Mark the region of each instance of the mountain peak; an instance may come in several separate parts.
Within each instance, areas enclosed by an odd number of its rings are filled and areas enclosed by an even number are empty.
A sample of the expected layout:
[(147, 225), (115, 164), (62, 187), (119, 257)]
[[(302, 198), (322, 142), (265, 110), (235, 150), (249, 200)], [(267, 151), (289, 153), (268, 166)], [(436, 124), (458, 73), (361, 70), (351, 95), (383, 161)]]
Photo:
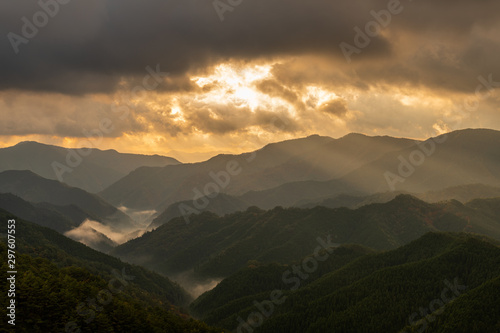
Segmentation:
[(391, 202), (391, 203), (402, 204), (426, 204), (425, 202), (417, 198), (412, 195), (408, 194), (398, 194)]
[(447, 136), (454, 139), (459, 138), (467, 138), (480, 137), (484, 138), (492, 136), (496, 136), (500, 135), (500, 131), (491, 129), (483, 128), (466, 128), (464, 129), (456, 130), (448, 133), (442, 134), (435, 137), (442, 137)]
[(360, 133), (354, 132), (350, 132), (352, 133), (349, 133), (341, 137), (341, 139), (344, 138), (361, 137), (368, 137), (367, 135)]
[(13, 146), (15, 147), (28, 146), (36, 146), (45, 145), (36, 141), (22, 141)]

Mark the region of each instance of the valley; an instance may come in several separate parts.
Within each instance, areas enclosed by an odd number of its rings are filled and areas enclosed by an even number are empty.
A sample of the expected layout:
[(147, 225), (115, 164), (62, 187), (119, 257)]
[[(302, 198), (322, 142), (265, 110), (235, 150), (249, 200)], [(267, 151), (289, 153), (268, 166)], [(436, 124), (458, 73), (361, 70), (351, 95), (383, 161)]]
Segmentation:
[[(397, 170), (401, 158), (426, 143), (394, 138), (351, 135), (338, 139), (315, 136), (268, 145), (259, 150), (239, 155), (220, 155), (201, 163), (158, 166), (141, 165), (98, 194), (36, 174), (42, 167), (0, 172), (0, 207), (3, 219), (14, 218), (19, 221), (19, 249), (27, 271), (46, 271), (48, 281), (67, 281), (59, 287), (81, 295), (81, 276), (96, 282), (92, 294), (118, 271), (125, 270), (138, 279), (127, 282), (124, 294), (117, 294), (123, 312), (129, 306), (152, 310), (156, 315), (147, 318), (148, 331), (158, 326), (198, 327), (199, 332), (231, 331), (242, 332), (317, 332), (333, 326), (343, 332), (378, 331), (417, 331), (429, 327), (470, 327), (460, 318), (475, 315), (485, 327), (497, 327), (500, 323), (492, 318), (500, 273), (500, 188), (495, 170), (500, 167), (499, 151), (483, 150), (484, 141), (500, 143), (500, 131), (466, 130), (446, 134), (447, 138), (407, 180), (399, 190), (392, 190), (383, 170)], [(113, 325), (113, 314), (104, 306), (101, 311), (81, 312), (72, 298), (66, 298), (68, 308), (57, 311), (73, 325), (85, 327), (85, 313), (93, 313), (90, 325)], [(33, 292), (27, 283), (39, 277), (23, 275), (19, 287), (28, 295), (20, 312), (27, 311), (35, 301)], [(443, 176), (452, 165), (471, 176)], [(484, 300), (480, 314), (469, 303), (479, 297)], [(144, 324), (144, 315), (139, 314), (126, 325)], [(463, 289), (439, 293), (454, 284)], [(54, 319), (54, 328), (62, 329), (63, 321)], [(430, 303), (425, 313), (417, 309)], [(454, 154), (458, 145), (461, 155)], [(67, 296), (55, 295), (58, 300)]]

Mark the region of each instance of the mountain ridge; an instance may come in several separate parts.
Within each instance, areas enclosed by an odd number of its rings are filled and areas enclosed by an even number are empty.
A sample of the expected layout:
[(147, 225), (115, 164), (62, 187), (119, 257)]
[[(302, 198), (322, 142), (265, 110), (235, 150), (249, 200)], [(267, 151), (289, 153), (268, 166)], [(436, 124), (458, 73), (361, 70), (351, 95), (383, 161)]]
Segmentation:
[(231, 163), (234, 168), (234, 174), (226, 184), (219, 179), (219, 191), (232, 195), (239, 195), (249, 191), (268, 189), (293, 181), (323, 181), (346, 174), (353, 169), (378, 158), (386, 153), (415, 145), (415, 140), (384, 137), (369, 137), (361, 135), (353, 135), (335, 139), (328, 137), (313, 136), (268, 144), (256, 151), (235, 155), (218, 155), (204, 162), (154, 168), (144, 167), (137, 169), (98, 194), (115, 205), (122, 205), (139, 209), (166, 209), (170, 204), (180, 200), (187, 200), (196, 195), (196, 190), (204, 192), (206, 185), (217, 181), (213, 178), (226, 172)]
[[(293, 263), (278, 267), (274, 264), (244, 268), (198, 298), (191, 306), (191, 310), (206, 322), (230, 329), (244, 329), (246, 318), (256, 332), (273, 332), (281, 330), (288, 332), (321, 332), (335, 330), (346, 332), (391, 332), (400, 331), (404, 328), (416, 331), (423, 325), (422, 321), (412, 320), (412, 313), (444, 293), (442, 287), (462, 286), (456, 291), (453, 303), (471, 304), (462, 298), (482, 287), (496, 282), (500, 276), (500, 249), (498, 242), (464, 233), (438, 233), (430, 232), (400, 248), (384, 252), (350, 254), (344, 246), (333, 249), (325, 261), (318, 263), (318, 268), (303, 277), (297, 288), (293, 286), (293, 280), (284, 279), (283, 275), (295, 265), (306, 262), (312, 255)], [(489, 322), (489, 327), (500, 323), (495, 315), (494, 296), (482, 308), (484, 312), (477, 316), (483, 320), (468, 321), (461, 332), (472, 331), (473, 322)], [(434, 324), (435, 329), (453, 325), (453, 321), (445, 320), (453, 311), (446, 306), (436, 316), (443, 316), (439, 325)], [(283, 302), (271, 306), (269, 301), (274, 289), (281, 292)], [(252, 311), (258, 311), (265, 318), (257, 325), (250, 320)], [(416, 317), (424, 321), (428, 316), (424, 313)], [(499, 289), (493, 290), (493, 295), (499, 295)], [(225, 301), (228, 294), (231, 298), (230, 302)], [(452, 330), (440, 330), (444, 332), (457, 332)], [(392, 307), (382, 305), (391, 303)], [(245, 289), (244, 285), (252, 286)]]
[(0, 193), (11, 193), (29, 202), (37, 204), (47, 203), (58, 206), (76, 205), (95, 218), (100, 222), (116, 229), (123, 230), (121, 229), (129, 230), (136, 229), (135, 223), (129, 216), (110, 204), (100, 197), (94, 194), (86, 192), (85, 190), (67, 185), (58, 181), (44, 178), (28, 170), (11, 170), (0, 172)]
[(308, 209), (276, 207), (270, 210), (262, 210), (255, 207), (220, 217), (213, 213), (207, 212), (189, 216), (189, 224), (181, 217), (173, 219), (154, 230), (113, 249), (111, 253), (127, 261), (142, 264), (149, 268), (170, 276), (183, 272), (193, 270), (193, 276), (200, 279), (226, 277), (243, 267), (248, 260), (257, 260), (264, 263), (276, 262), (281, 263), (288, 262), (305, 255), (313, 248), (318, 236), (327, 237), (337, 244), (353, 243), (379, 250), (390, 250), (406, 244), (430, 231), (469, 232), (488, 235), (500, 241), (500, 215), (489, 216), (483, 213), (483, 209), (489, 213), (496, 205), (500, 205), (500, 198), (485, 203), (479, 208), (472, 207), (453, 201), (430, 204), (409, 195), (399, 195), (388, 203), (375, 203), (355, 209), (315, 207)]
[(113, 149), (103, 150), (96, 148), (68, 148), (31, 141), (23, 141), (13, 146), (0, 149), (0, 171), (15, 170), (29, 170), (45, 178), (63, 181), (71, 186), (81, 188), (89, 192), (97, 193), (127, 174), (134, 169), (142, 165), (161, 166), (169, 164), (179, 164), (180, 162), (172, 158), (159, 155), (148, 155), (124, 153), (120, 153)]

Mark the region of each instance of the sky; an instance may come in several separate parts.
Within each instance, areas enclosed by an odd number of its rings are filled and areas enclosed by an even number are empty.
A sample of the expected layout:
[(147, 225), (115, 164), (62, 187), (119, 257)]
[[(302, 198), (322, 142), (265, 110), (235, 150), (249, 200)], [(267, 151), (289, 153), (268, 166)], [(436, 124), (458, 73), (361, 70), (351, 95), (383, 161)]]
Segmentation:
[(496, 0), (341, 0), (337, 1), (313, 0), (41, 0), (37, 1), (1, 1), (0, 7), (0, 148), (28, 140), (70, 147), (91, 147), (137, 153), (156, 153), (173, 156), (185, 161), (201, 160), (217, 153), (235, 153), (257, 149), (268, 143), (316, 134), (338, 138), (351, 132), (422, 139), (461, 128), (500, 128), (500, 2)]

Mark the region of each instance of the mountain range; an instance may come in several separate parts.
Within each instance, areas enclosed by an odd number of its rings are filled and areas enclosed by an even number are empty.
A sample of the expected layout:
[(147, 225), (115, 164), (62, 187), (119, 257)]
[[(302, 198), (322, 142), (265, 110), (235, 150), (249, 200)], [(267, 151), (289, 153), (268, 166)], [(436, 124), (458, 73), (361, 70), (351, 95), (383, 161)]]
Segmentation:
[(309, 209), (277, 207), (266, 211), (253, 206), (242, 212), (237, 212), (220, 217), (208, 211), (191, 217), (188, 224), (183, 217), (175, 218), (165, 223), (156, 229), (113, 249), (111, 254), (130, 262), (139, 264), (169, 276), (188, 271), (193, 273), (193, 277), (203, 279), (226, 277), (245, 266), (249, 260), (256, 260), (263, 263), (286, 263), (307, 255), (314, 246), (319, 235), (333, 244), (358, 244), (377, 250), (393, 249), (406, 244), (429, 232), (445, 231), (452, 232), (468, 232), (487, 235), (500, 241), (500, 215), (496, 207), (500, 207), (500, 198), (492, 199), (477, 199), (465, 205), (455, 200), (432, 204), (420, 200), (409, 195), (400, 195), (389, 202), (381, 204), (370, 204), (354, 210), (346, 208), (328, 208), (319, 206)]
[[(16, 220), (16, 253), (19, 332), (67, 331), (78, 327), (83, 332), (329, 332), (500, 332), (500, 153), (500, 131), (467, 128), (423, 140), (352, 134), (336, 139), (318, 135), (268, 144), (260, 149), (242, 154), (220, 154), (200, 163), (181, 163), (169, 157), (126, 154), (95, 149), (69, 149), (30, 142), (0, 149), (0, 221)], [(0, 288), (7, 288), (7, 261), (1, 262)], [(5, 258), (10, 252), (4, 242), (8, 235), (1, 233), (0, 251)], [(1, 305), (7, 307), (7, 298), (2, 298)], [(124, 288), (114, 289), (118, 280)]]
[(0, 207), (21, 217), (41, 225), (49, 227), (85, 244), (104, 252), (108, 252), (119, 243), (136, 236), (139, 226), (130, 216), (108, 203), (96, 195), (54, 180), (46, 179), (30, 171), (11, 170), (0, 173)]
[(132, 230), (135, 226), (130, 217), (98, 196), (87, 192), (79, 188), (71, 187), (55, 180), (46, 179), (30, 171), (17, 171), (13, 170), (0, 173), (0, 193), (10, 193), (20, 197), (27, 201), (35, 203), (48, 203), (53, 205), (62, 206), (75, 205), (79, 207), (101, 222), (120, 229), (127, 229)]
[(100, 195), (113, 204), (142, 209), (154, 209), (161, 212), (176, 202), (191, 200), (193, 209), (204, 205), (200, 198), (206, 196), (213, 197), (221, 193), (234, 196), (253, 205), (266, 209), (279, 205), (290, 206), (304, 200), (312, 200), (344, 194), (360, 196), (391, 191), (422, 193), (463, 185), (478, 184), (500, 187), (500, 131), (478, 129), (456, 131), (423, 141), (383, 137), (369, 137), (357, 134), (351, 134), (339, 139), (315, 136), (272, 144), (254, 152), (238, 155), (219, 155), (205, 162), (153, 168), (141, 167), (104, 190)]
[(92, 193), (99, 192), (137, 168), (143, 166), (165, 166), (171, 164), (179, 164), (180, 162), (172, 158), (156, 155), (151, 156), (119, 153), (114, 150), (100, 150), (95, 148), (71, 149), (29, 141), (25, 141), (11, 147), (0, 149), (0, 171), (15, 170), (29, 170), (45, 178), (62, 181), (71, 186), (80, 188)]
[(199, 297), (191, 306), (191, 310), (207, 323), (239, 332), (421, 332), (498, 332), (500, 325), (498, 299), (500, 291), (500, 250), (498, 243), (484, 238), (464, 234), (430, 233), (402, 247), (391, 251), (374, 253), (363, 247), (351, 245), (325, 250), (322, 254), (323, 260), (319, 261), (312, 255), (290, 264), (249, 265), (226, 279), (215, 288)]
[[(202, 323), (190, 319), (182, 308), (191, 301), (190, 296), (178, 285), (167, 278), (138, 266), (128, 264), (69, 239), (50, 229), (26, 221), (0, 208), (0, 219), (4, 221), (15, 219), (17, 236), (16, 249), (19, 274), (16, 281), (16, 291), (18, 295), (16, 332), (51, 332), (81, 329), (86, 332), (118, 331), (151, 332), (165, 330), (172, 332), (220, 332)], [(0, 288), (5, 291), (7, 286), (7, 261), (2, 261), (2, 266)], [(0, 251), (3, 257), (7, 257), (7, 247), (2, 240), (0, 244)], [(8, 298), (2, 297), (1, 305), (7, 307)], [(3, 320), (0, 328), (6, 326)]]
[(204, 162), (153, 168), (143, 166), (101, 192), (101, 196), (113, 204), (142, 209), (151, 209), (162, 210), (174, 202), (193, 198), (205, 193), (209, 194), (218, 190), (229, 195), (240, 195), (252, 190), (256, 191), (267, 190), (286, 183), (300, 181), (322, 181), (343, 176), (355, 169), (375, 160), (390, 152), (398, 151), (416, 145), (414, 140), (385, 137), (369, 137), (359, 134), (352, 134), (339, 139), (333, 139), (329, 137), (313, 136), (271, 144), (253, 152), (237, 155), (218, 155)]
[[(356, 195), (352, 194), (338, 194), (322, 197), (317, 197), (317, 192), (312, 192), (315, 194), (307, 195), (306, 191), (302, 192), (302, 199), (296, 198), (290, 200), (286, 196), (287, 191), (284, 191), (282, 196), (277, 195), (272, 197), (260, 197), (257, 192), (250, 192), (242, 196), (232, 196), (225, 194), (220, 194), (212, 198), (206, 197), (207, 206), (195, 210), (199, 212), (208, 211), (221, 216), (238, 211), (245, 210), (252, 206), (257, 206), (267, 210), (277, 206), (307, 208), (313, 208), (316, 206), (321, 206), (331, 208), (338, 208), (342, 207), (353, 208), (358, 208), (373, 203), (384, 203), (389, 201), (401, 194), (409, 194), (426, 202), (433, 203), (441, 201), (456, 200), (464, 203), (477, 198), (491, 198), (500, 197), (500, 188), (481, 184), (470, 184), (450, 187), (437, 191), (430, 191), (423, 193), (411, 193), (403, 191), (390, 191), (366, 195), (360, 194)], [(188, 221), (191, 210), (183, 207), (193, 208), (193, 200), (186, 200), (172, 204), (160, 214), (157, 214), (148, 227), (148, 230), (152, 230), (167, 222), (173, 218), (182, 216)]]

